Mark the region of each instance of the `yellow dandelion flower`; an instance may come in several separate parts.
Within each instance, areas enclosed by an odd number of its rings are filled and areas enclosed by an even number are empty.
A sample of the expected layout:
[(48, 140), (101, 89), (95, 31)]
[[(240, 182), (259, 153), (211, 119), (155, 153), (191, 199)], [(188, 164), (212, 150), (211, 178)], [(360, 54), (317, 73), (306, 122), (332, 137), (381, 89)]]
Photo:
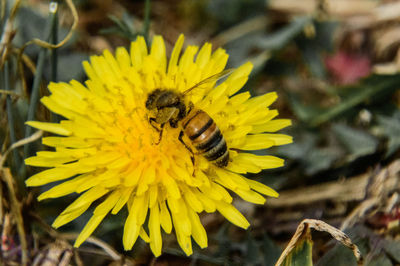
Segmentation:
[[(51, 123), (34, 121), (26, 122), (30, 126), (60, 135), (42, 138), (43, 144), (55, 148), (55, 151), (42, 151), (24, 161), (28, 165), (50, 168), (32, 176), (26, 181), (26, 186), (39, 186), (58, 181), (64, 181), (38, 196), (38, 200), (61, 197), (75, 192), (81, 195), (57, 217), (52, 226), (57, 228), (75, 219), (83, 213), (97, 200), (102, 200), (94, 210), (92, 216), (76, 239), (75, 247), (79, 247), (92, 233), (108, 213), (116, 214), (126, 205), (129, 213), (124, 225), (123, 242), (125, 250), (131, 250), (138, 237), (148, 242), (155, 257), (162, 253), (162, 237), (161, 228), (168, 234), (174, 229), (179, 245), (188, 256), (192, 253), (192, 237), (202, 249), (207, 246), (207, 234), (199, 218), (199, 213), (218, 211), (232, 223), (246, 229), (250, 223), (232, 204), (231, 191), (247, 201), (257, 204), (265, 204), (264, 196), (278, 197), (278, 192), (241, 174), (257, 173), (264, 169), (275, 168), (283, 165), (283, 160), (273, 156), (255, 155), (249, 152), (292, 142), (291, 136), (270, 133), (290, 125), (290, 119), (274, 119), (279, 113), (268, 106), (278, 97), (275, 92), (251, 98), (249, 92), (236, 94), (246, 82), (252, 67), (252, 63), (246, 63), (233, 71), (226, 80), (216, 86), (216, 80), (200, 82), (224, 70), (228, 56), (223, 48), (212, 52), (211, 44), (207, 43), (200, 49), (196, 46), (188, 46), (180, 56), (184, 39), (182, 34), (177, 41), (168, 63), (163, 38), (159, 36), (154, 37), (149, 53), (144, 38), (140, 37), (130, 45), (130, 53), (124, 48), (118, 48), (114, 57), (107, 49), (101, 56), (92, 56), (89, 62), (82, 63), (89, 78), (84, 85), (74, 80), (69, 83), (50, 83), (49, 88), (51, 95), (43, 97), (41, 101), (47, 108), (65, 118), (59, 123)], [(210, 148), (228, 151), (227, 165), (206, 158), (205, 152), (199, 152), (187, 133), (180, 139), (183, 115), (190, 113), (189, 106), (205, 112), (219, 129), (227, 148), (216, 148), (216, 144), (206, 144)], [(162, 117), (146, 105), (150, 94), (157, 89), (172, 92), (179, 96), (180, 106), (174, 105), (162, 110), (165, 122), (170, 122), (174, 117), (177, 124), (160, 122)], [(197, 87), (186, 94), (182, 93), (200, 83)], [(210, 133), (204, 133), (199, 137), (211, 137)], [(221, 154), (214, 153), (214, 157), (221, 158)]]

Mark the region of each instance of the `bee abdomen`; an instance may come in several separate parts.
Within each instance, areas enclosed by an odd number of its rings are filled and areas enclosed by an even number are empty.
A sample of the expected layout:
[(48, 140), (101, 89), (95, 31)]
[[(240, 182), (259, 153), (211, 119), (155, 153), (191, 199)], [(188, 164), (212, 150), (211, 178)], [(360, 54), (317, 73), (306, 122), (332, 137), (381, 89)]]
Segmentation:
[(197, 110), (193, 115), (188, 117), (188, 119), (183, 124), (184, 133), (188, 136), (197, 150), (208, 160), (212, 162), (219, 167), (223, 167), (227, 166), (229, 159), (229, 154), (227, 146), (224, 138), (216, 124), (208, 114), (201, 110)]

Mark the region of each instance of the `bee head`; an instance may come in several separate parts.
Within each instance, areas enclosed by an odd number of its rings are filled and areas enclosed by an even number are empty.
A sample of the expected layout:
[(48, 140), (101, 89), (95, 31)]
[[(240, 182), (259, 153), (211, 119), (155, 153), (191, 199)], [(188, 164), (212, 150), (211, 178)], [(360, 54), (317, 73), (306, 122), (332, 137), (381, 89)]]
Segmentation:
[(151, 110), (157, 108), (157, 99), (160, 92), (160, 91), (161, 90), (157, 89), (155, 90), (149, 94), (147, 99), (145, 105), (148, 110)]

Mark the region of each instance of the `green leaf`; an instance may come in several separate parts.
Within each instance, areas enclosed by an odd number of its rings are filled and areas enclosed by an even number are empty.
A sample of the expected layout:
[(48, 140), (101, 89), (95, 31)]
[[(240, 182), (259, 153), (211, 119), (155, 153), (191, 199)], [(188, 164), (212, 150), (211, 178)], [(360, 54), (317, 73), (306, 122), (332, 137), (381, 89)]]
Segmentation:
[(387, 241), (387, 243), (385, 243), (384, 249), (386, 252), (395, 262), (400, 264), (400, 241)]
[(281, 249), (274, 243), (269, 236), (265, 234), (262, 243), (262, 250), (264, 258), (264, 265), (274, 265), (278, 259), (281, 253)]
[(377, 100), (382, 98), (386, 98), (391, 94), (398, 90), (398, 85), (400, 82), (400, 75), (373, 75), (365, 79), (360, 83), (352, 86), (344, 87), (341, 93), (341, 99), (340, 103), (332, 107), (323, 109), (320, 113), (308, 118), (306, 122), (313, 126), (317, 126), (333, 119), (356, 106), (368, 100)]
[(282, 47), (286, 45), (296, 36), (303, 31), (304, 27), (312, 21), (311, 17), (307, 16), (299, 17), (294, 19), (286, 26), (280, 30), (276, 32), (268, 34), (263, 38), (256, 44), (262, 49), (269, 50), (273, 50), (282, 49)]
[(299, 35), (301, 36), (295, 40), (298, 46), (302, 52), (302, 55), (304, 62), (308, 67), (311, 73), (318, 78), (322, 79), (326, 78), (325, 65), (323, 59), (323, 55), (327, 52), (332, 49), (334, 41), (333, 39), (334, 33), (339, 23), (330, 21), (324, 22), (315, 21), (313, 24), (315, 31), (315, 35), (311, 38), (304, 35)]
[(313, 265), (312, 258), (312, 249), (313, 243), (311, 239), (309, 239), (305, 238), (297, 243), (295, 248), (291, 251), (285, 259), (283, 263), (284, 266), (306, 266)]
[(320, 259), (316, 265), (319, 266), (357, 266), (357, 263), (355, 258), (352, 252), (346, 247), (340, 244), (337, 244), (334, 248), (330, 250)]
[(247, 235), (245, 261), (251, 265), (253, 265), (259, 262), (260, 256), (259, 248), (256, 241), (255, 240), (252, 236), (250, 232), (251, 231), (247, 231)]
[(372, 258), (366, 265), (367, 266), (391, 266), (393, 265), (389, 258), (384, 254), (380, 254), (377, 256)]
[(264, 30), (255, 31), (244, 35), (238, 39), (227, 44), (225, 47), (230, 55), (230, 59), (229, 61), (231, 65), (239, 65), (246, 61), (248, 61), (250, 56), (254, 58), (254, 51), (260, 50), (264, 52), (271, 51), (276, 51), (280, 50), (293, 40), (297, 36), (303, 31), (304, 26), (312, 21), (311, 17), (306, 16), (295, 18), (292, 22), (280, 29), (274, 32), (266, 34)]
[(379, 116), (377, 117), (378, 125), (379, 128), (382, 132), (388, 139), (388, 145), (387, 156), (391, 155), (400, 148), (400, 111), (398, 111), (391, 117), (383, 116)]
[(350, 154), (349, 160), (355, 159), (359, 157), (374, 153), (378, 146), (378, 141), (376, 138), (364, 131), (352, 128), (343, 124), (334, 124), (332, 128), (340, 142), (343, 144)]
[(279, 155), (295, 160), (299, 161), (304, 169), (307, 175), (312, 175), (316, 173), (330, 168), (334, 162), (340, 158), (346, 152), (339, 146), (330, 145), (322, 147), (318, 145), (321, 141), (321, 137), (316, 133), (303, 128), (294, 126), (288, 133), (293, 136), (296, 141), (290, 145), (279, 147), (278, 152)]
[(316, 104), (313, 105), (309, 103), (306, 104), (301, 102), (299, 98), (294, 94), (289, 94), (289, 102), (294, 112), (299, 119), (314, 127), (330, 121), (339, 116), (343, 115), (359, 105), (363, 103), (369, 103), (380, 100), (387, 101), (391, 94), (398, 90), (398, 85), (400, 82), (400, 74), (394, 75), (373, 75), (362, 80), (359, 84), (343, 87), (339, 87), (333, 90), (339, 92), (340, 101), (338, 105), (326, 108), (322, 108)]
[(304, 161), (306, 165), (306, 169), (305, 170), (307, 175), (312, 175), (324, 170), (329, 169), (333, 164), (341, 155), (342, 154), (341, 150), (334, 147), (330, 147), (322, 148), (315, 147), (314, 149), (310, 150), (310, 152), (305, 155), (304, 156)]
[[(347, 247), (340, 243), (338, 243), (322, 256), (316, 264), (316, 266), (357, 266), (357, 261), (352, 251)], [(358, 227), (351, 228), (346, 231), (346, 233), (352, 240), (354, 244), (358, 247), (362, 254), (367, 254), (369, 250), (370, 246), (370, 239), (376, 237), (372, 231), (367, 228), (363, 226), (356, 226)]]
[(121, 18), (111, 15), (110, 14), (109, 19), (115, 23), (115, 25), (111, 27), (102, 29), (100, 31), (101, 34), (115, 34), (119, 36), (127, 39), (133, 41), (139, 33), (138, 32), (135, 28), (133, 23), (134, 19), (132, 16), (125, 12), (124, 12)]
[(302, 103), (300, 98), (295, 94), (289, 92), (288, 95), (289, 103), (293, 111), (298, 118), (303, 121), (309, 121), (313, 119), (313, 117), (316, 117), (324, 111), (323, 109), (317, 106), (309, 105)]

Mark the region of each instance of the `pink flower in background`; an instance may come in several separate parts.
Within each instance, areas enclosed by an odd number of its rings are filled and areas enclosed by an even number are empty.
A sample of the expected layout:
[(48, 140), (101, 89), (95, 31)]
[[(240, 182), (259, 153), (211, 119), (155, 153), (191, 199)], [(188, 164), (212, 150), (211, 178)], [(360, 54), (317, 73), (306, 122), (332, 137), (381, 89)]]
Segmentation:
[(352, 54), (342, 51), (340, 51), (335, 54), (326, 58), (325, 62), (328, 72), (333, 76), (335, 83), (342, 84), (351, 84), (356, 82), (360, 79), (370, 74), (371, 68), (370, 59), (365, 55), (356, 54)]

